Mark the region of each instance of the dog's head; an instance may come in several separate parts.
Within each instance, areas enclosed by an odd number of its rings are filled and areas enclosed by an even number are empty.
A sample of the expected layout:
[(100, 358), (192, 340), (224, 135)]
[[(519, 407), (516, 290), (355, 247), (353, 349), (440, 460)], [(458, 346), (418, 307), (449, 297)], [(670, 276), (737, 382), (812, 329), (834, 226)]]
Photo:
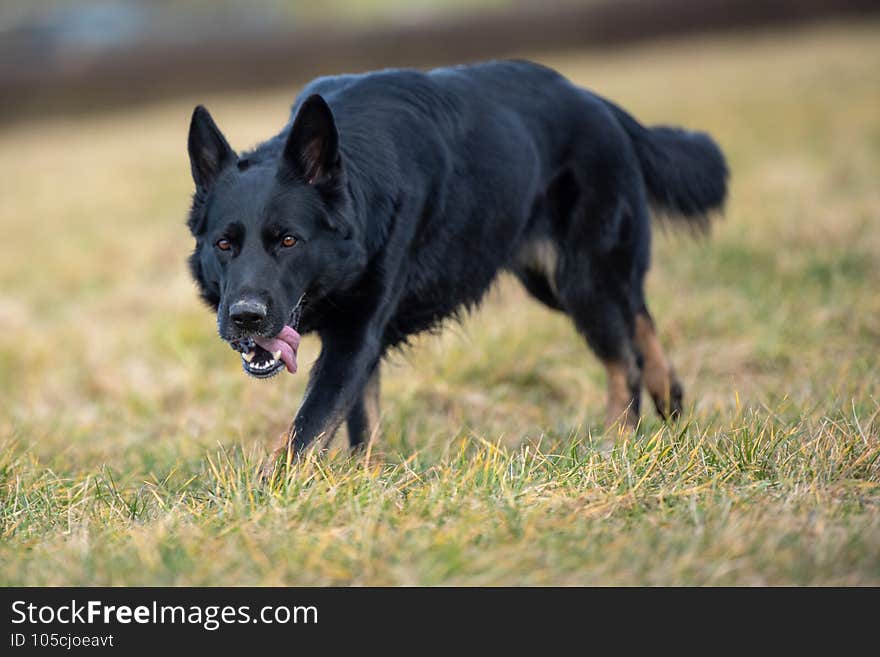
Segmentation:
[(364, 267), (365, 255), (346, 218), (345, 174), (334, 116), (323, 98), (315, 94), (303, 102), (280, 152), (243, 159), (234, 152), (206, 109), (199, 105), (193, 113), (187, 144), (196, 188), (188, 224), (197, 244), (189, 263), (203, 299), (216, 311), (220, 336), (241, 351), (245, 372), (264, 379), (285, 367), (294, 372), (298, 339), (294, 318), (304, 297), (319, 297), (352, 284)]

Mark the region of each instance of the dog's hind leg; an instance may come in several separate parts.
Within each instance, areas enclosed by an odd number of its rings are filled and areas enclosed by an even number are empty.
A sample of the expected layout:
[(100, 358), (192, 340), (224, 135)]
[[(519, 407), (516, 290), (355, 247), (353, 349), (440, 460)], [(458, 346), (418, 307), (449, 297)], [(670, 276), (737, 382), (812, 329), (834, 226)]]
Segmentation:
[(347, 418), (347, 425), (350, 447), (355, 448), (374, 440), (379, 428), (380, 412), (380, 367), (378, 363), (369, 378), (361, 398), (356, 401)]
[(644, 384), (654, 402), (658, 414), (665, 419), (676, 420), (682, 412), (683, 390), (672, 366), (666, 356), (657, 336), (653, 320), (646, 308), (642, 307), (635, 316), (635, 339), (637, 346), (643, 357)]
[(578, 330), (585, 338), (588, 344), (606, 367), (608, 399), (605, 424), (609, 427), (618, 422), (622, 425), (633, 427), (638, 423), (640, 412), (641, 367), (640, 356), (634, 342), (634, 321), (623, 291), (612, 275), (603, 267), (581, 261), (582, 266), (571, 267), (562, 278), (560, 289), (560, 298)]
[[(597, 189), (578, 182), (573, 173), (563, 173), (552, 185), (550, 209), (559, 237), (557, 243), (561, 251), (554, 289), (562, 307), (606, 368), (608, 397), (606, 416), (606, 428), (618, 423), (622, 426), (635, 427), (638, 423), (640, 414), (641, 356), (635, 342), (634, 306), (631, 297), (632, 280), (637, 264), (632, 244), (643, 244), (633, 232), (638, 220), (645, 220), (642, 215), (634, 214), (630, 203), (614, 189), (614, 183), (625, 178), (611, 177), (608, 182), (609, 189), (600, 195)], [(587, 189), (590, 193), (581, 193), (581, 188)]]
[(638, 424), (640, 414), (639, 405), (639, 376), (637, 366), (627, 359), (609, 360), (602, 361), (606, 369), (607, 385), (607, 396), (606, 427), (610, 427), (618, 422), (621, 426), (634, 427)]

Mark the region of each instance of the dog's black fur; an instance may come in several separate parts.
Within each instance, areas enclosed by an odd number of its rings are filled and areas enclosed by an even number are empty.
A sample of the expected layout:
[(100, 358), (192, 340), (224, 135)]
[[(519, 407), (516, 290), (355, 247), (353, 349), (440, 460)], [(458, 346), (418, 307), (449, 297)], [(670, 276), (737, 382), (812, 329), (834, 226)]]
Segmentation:
[[(294, 104), (291, 122), (276, 136), (241, 156), (233, 151), (204, 108), (196, 108), (189, 131), (189, 153), (197, 189), (188, 223), (197, 244), (189, 264), (205, 301), (216, 310), (220, 334), (225, 340), (278, 334), (302, 295), (306, 295), (299, 331), (318, 333), (323, 345), (290, 433), (290, 444), (299, 451), (320, 436), (330, 437), (346, 418), (352, 446), (363, 441), (368, 428), (366, 391), (377, 389), (379, 362), (390, 348), (478, 303), (501, 270), (511, 271), (545, 305), (568, 314), (613, 376), (624, 373), (630, 412), (637, 416), (645, 343), (636, 339), (638, 317), (652, 330), (643, 290), (650, 252), (649, 204), (691, 227), (706, 228), (708, 213), (724, 204), (728, 173), (722, 152), (706, 134), (665, 127), (646, 128), (613, 103), (573, 85), (557, 72), (532, 63), (512, 60), (428, 71), (395, 70), (321, 78), (309, 84)], [(670, 367), (652, 393), (664, 416), (680, 410), (680, 389)], [(268, 311), (246, 328), (229, 321), (229, 306), (241, 299), (258, 299)], [(298, 240), (290, 249), (280, 244), (287, 234)]]

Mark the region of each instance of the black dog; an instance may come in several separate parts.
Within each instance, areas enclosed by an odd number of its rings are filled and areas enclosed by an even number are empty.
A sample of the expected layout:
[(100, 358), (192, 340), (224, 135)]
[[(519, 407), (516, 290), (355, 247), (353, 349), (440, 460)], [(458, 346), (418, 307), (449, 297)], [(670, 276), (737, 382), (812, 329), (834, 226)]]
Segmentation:
[(285, 444), (299, 451), (319, 437), (330, 437), (345, 419), (352, 446), (362, 443), (376, 421), (380, 361), (390, 348), (478, 303), (501, 269), (512, 272), (540, 302), (567, 314), (608, 369), (608, 422), (637, 422), (642, 381), (663, 418), (675, 417), (682, 409), (682, 389), (660, 346), (645, 302), (643, 285), (650, 254), (649, 204), (694, 228), (707, 228), (707, 213), (722, 206), (729, 174), (721, 150), (706, 134), (667, 127), (645, 128), (619, 107), (570, 83), (555, 71), (527, 62), (495, 62), (423, 72), (395, 70), (317, 79), (307, 86), (294, 106), (291, 123), (279, 134), (240, 157), (233, 151), (203, 106), (195, 108), (188, 145), (196, 191), (188, 224), (197, 244), (189, 264), (205, 301), (216, 310), (220, 335), (240, 351), (247, 373), (267, 377), (285, 367), (294, 372), (299, 333), (318, 332), (323, 346)]

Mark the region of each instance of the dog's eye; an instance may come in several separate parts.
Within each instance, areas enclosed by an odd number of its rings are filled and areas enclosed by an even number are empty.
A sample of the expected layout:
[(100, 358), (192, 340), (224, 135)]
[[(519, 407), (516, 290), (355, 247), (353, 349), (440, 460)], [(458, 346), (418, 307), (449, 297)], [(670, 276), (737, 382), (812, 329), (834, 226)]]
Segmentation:
[(232, 247), (232, 246), (229, 240), (224, 238), (220, 238), (216, 243), (217, 248), (223, 251), (229, 251)]
[(297, 243), (297, 239), (291, 235), (287, 235), (282, 238), (281, 243), (282, 247), (288, 248), (292, 247)]

